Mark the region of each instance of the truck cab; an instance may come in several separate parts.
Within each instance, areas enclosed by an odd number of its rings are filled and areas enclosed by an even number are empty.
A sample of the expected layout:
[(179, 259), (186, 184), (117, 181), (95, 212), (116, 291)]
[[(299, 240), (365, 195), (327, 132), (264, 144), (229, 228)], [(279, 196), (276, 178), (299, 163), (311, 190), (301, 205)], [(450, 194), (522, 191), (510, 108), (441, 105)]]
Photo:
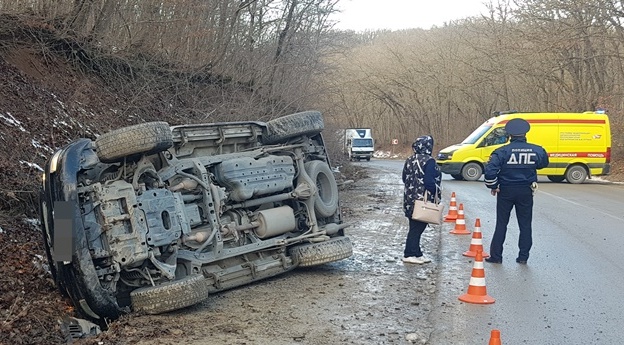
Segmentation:
[(350, 161), (365, 159), (369, 162), (374, 152), (374, 140), (372, 136), (370, 128), (363, 128), (361, 129), (345, 129), (345, 135), (344, 152), (348, 157)]

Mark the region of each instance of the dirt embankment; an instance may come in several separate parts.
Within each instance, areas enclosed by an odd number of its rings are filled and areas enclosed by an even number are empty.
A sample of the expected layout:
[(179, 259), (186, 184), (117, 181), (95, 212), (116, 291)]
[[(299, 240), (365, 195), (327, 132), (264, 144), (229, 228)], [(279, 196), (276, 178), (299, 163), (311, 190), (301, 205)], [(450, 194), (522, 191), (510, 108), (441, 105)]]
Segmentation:
[[(58, 37), (50, 26), (35, 20), (0, 15), (0, 124), (0, 249), (3, 253), (0, 265), (0, 344), (48, 344), (61, 342), (58, 319), (64, 315), (74, 315), (69, 302), (61, 297), (47, 272), (42, 239), (37, 226), (38, 210), (38, 191), (45, 162), (56, 149), (79, 137), (93, 137), (110, 129), (148, 121), (167, 121), (172, 124), (197, 122), (224, 121), (218, 116), (230, 116), (233, 120), (243, 112), (214, 101), (226, 94), (234, 104), (238, 92), (243, 92), (235, 86), (212, 85), (209, 80), (183, 84), (154, 68), (154, 76), (144, 76), (143, 80), (153, 80), (149, 85), (127, 79), (116, 78), (100, 65), (97, 70), (79, 60), (72, 59), (72, 55), (87, 47), (83, 41), (80, 46), (64, 37)], [(99, 57), (113, 68), (117, 62), (132, 66), (133, 61), (114, 60), (103, 51)], [(137, 68), (134, 73), (148, 73)], [(169, 88), (162, 83), (170, 82)]]

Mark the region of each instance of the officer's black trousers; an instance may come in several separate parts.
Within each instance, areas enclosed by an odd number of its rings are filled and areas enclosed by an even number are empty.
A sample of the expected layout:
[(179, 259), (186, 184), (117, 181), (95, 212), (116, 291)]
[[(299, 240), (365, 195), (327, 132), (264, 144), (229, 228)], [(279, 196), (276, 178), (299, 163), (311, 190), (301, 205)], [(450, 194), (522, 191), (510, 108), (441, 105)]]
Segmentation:
[(518, 259), (527, 261), (532, 244), (532, 219), (533, 197), (532, 189), (528, 186), (502, 186), (497, 196), (497, 209), (496, 225), (490, 248), (490, 255), (493, 260), (502, 261), (503, 246), (506, 236), (507, 228), (512, 208), (516, 208), (516, 215), (520, 232), (518, 244), (519, 250)]

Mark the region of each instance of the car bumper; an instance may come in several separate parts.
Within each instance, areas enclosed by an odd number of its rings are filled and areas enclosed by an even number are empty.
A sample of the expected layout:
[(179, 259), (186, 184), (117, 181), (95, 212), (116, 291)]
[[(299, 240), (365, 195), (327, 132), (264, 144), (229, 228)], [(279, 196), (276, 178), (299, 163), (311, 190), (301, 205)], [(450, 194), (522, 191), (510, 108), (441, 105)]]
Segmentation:
[(461, 163), (443, 162), (438, 162), (438, 164), (442, 172), (444, 173), (453, 175), (460, 174), (463, 166), (465, 164)]
[(76, 306), (80, 306), (83, 313), (94, 318), (105, 317), (116, 317), (128, 310), (119, 307), (116, 301), (100, 284), (88, 247), (86, 235), (80, 209), (78, 205), (77, 186), (77, 178), (83, 157), (82, 153), (91, 144), (90, 140), (84, 139), (75, 142), (66, 147), (59, 158), (59, 164), (54, 172), (50, 172), (49, 166), (46, 167), (45, 176), (45, 183), (41, 192), (41, 201), (46, 203), (45, 213), (47, 211), (47, 222), (42, 222), (42, 229), (52, 240), (53, 245), (55, 235), (69, 231), (69, 229), (55, 229), (55, 223), (67, 225), (67, 223), (57, 223), (53, 217), (55, 213), (53, 209), (55, 205), (67, 208), (73, 217), (71, 221), (71, 261), (59, 262), (53, 257), (55, 265), (58, 269), (58, 279)]
[(372, 153), (353, 153), (352, 156), (354, 158), (368, 158), (372, 157)]

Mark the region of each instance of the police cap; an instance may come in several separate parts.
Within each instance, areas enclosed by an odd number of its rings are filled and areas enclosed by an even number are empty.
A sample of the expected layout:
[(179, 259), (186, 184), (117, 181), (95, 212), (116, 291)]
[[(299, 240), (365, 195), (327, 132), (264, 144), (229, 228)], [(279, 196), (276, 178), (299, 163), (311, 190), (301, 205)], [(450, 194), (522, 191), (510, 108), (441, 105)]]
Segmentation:
[(505, 124), (505, 129), (508, 134), (514, 136), (518, 136), (525, 135), (530, 129), (530, 125), (526, 120), (519, 118), (515, 118), (509, 121), (508, 121), (506, 125)]

